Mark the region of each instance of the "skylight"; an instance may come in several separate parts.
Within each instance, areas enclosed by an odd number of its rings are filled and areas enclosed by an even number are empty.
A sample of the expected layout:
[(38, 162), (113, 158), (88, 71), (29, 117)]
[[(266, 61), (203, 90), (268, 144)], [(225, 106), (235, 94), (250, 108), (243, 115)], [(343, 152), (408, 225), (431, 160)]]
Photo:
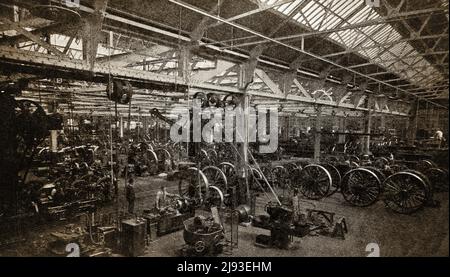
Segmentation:
[[(423, 80), (443, 80), (442, 75), (427, 61), (390, 25), (382, 21), (382, 17), (375, 12), (371, 7), (365, 5), (364, 1), (346, 0), (298, 0), (278, 6), (274, 9), (288, 17), (294, 11), (297, 13), (292, 15), (292, 19), (313, 31), (320, 31), (338, 29), (327, 36), (331, 39), (347, 48), (358, 50), (356, 52), (389, 71), (418, 85), (423, 85)], [(278, 0), (258, 0), (265, 4), (270, 5), (275, 4)], [(357, 24), (364, 25), (358, 28), (345, 29), (345, 27)], [(443, 1), (443, 6), (448, 5), (448, 1)], [(364, 26), (367, 22), (371, 23)], [(301, 4), (302, 8), (298, 10)]]

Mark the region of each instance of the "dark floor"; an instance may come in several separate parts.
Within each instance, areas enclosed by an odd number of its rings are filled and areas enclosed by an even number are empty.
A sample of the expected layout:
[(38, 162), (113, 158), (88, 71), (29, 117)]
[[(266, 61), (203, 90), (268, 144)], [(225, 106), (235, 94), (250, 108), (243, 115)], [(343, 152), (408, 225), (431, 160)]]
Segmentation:
[[(254, 246), (256, 234), (268, 234), (269, 231), (253, 227), (239, 227), (239, 247), (233, 250), (232, 256), (354, 256), (364, 256), (368, 254), (365, 250), (368, 243), (377, 243), (380, 248), (380, 256), (449, 256), (449, 208), (448, 193), (435, 194), (435, 199), (440, 201), (440, 207), (436, 208), (428, 207), (412, 215), (403, 215), (394, 213), (384, 207), (383, 201), (379, 201), (370, 207), (358, 208), (347, 205), (340, 193), (319, 201), (301, 199), (301, 209), (317, 209), (329, 211), (346, 218), (349, 231), (344, 240), (320, 236), (309, 236), (302, 238), (295, 238), (294, 250), (266, 249)], [(145, 256), (176, 256), (184, 243), (182, 231), (158, 238), (151, 244)], [(138, 194), (138, 207), (142, 209), (153, 206), (153, 199), (148, 199), (149, 194), (153, 196), (153, 191), (144, 188), (149, 186), (144, 179), (137, 181), (137, 186), (142, 189)], [(263, 208), (267, 201), (265, 198), (258, 198), (257, 205), (257, 214), (263, 213)]]
[[(380, 248), (380, 256), (449, 256), (449, 197), (448, 193), (435, 194), (435, 199), (440, 201), (440, 207), (436, 208), (428, 207), (411, 215), (396, 214), (385, 208), (383, 202), (379, 201), (370, 207), (360, 208), (349, 206), (339, 193), (320, 201), (301, 199), (301, 209), (318, 209), (333, 212), (338, 216), (345, 216), (349, 231), (345, 240), (321, 236), (307, 236), (303, 238), (294, 238), (294, 249), (289, 250), (269, 249), (261, 248), (254, 245), (256, 234), (269, 234), (269, 231), (253, 227), (247, 227), (239, 226), (239, 243), (237, 248), (230, 253), (222, 254), (222, 256), (322, 256), (364, 256), (368, 254), (365, 250), (368, 243), (377, 243)], [(7, 246), (0, 250), (0, 256), (29, 256), (44, 255), (39, 250), (45, 248), (45, 242), (50, 233), (57, 230), (63, 230), (66, 222), (53, 223), (55, 224), (44, 225), (27, 232), (27, 240), (20, 244)], [(140, 214), (144, 209), (150, 209), (154, 207), (155, 198), (160, 182), (165, 182), (162, 178), (148, 177), (136, 178), (135, 184), (137, 197), (136, 202), (136, 213)], [(179, 231), (159, 238), (151, 243), (145, 255), (149, 257), (163, 256), (167, 257), (179, 255), (179, 251), (184, 244), (183, 232)], [(123, 179), (120, 183), (120, 211), (126, 212), (126, 203), (123, 191), (124, 183)], [(261, 197), (257, 199), (256, 214), (261, 214), (268, 199)], [(172, 182), (167, 189), (171, 192), (177, 193), (177, 182)], [(110, 207), (105, 210), (114, 210)]]

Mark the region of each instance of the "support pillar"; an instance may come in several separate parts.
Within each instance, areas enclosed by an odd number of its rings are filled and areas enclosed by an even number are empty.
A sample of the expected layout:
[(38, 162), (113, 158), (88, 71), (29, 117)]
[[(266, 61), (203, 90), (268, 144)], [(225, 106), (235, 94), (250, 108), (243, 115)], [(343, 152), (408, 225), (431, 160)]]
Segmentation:
[[(346, 118), (344, 117), (342, 117), (338, 119), (339, 127), (339, 132), (345, 132), (346, 126)], [(338, 143), (342, 144), (345, 143), (346, 136), (344, 134), (340, 134), (338, 137)]]
[(366, 155), (370, 155), (370, 137), (372, 121), (372, 106), (373, 100), (372, 102), (372, 97), (369, 97), (368, 102), (368, 110), (365, 115), (365, 126), (364, 131), (366, 135), (363, 138), (363, 154)]
[(156, 141), (159, 141), (160, 139), (160, 126), (158, 121), (156, 121), (155, 128), (155, 132), (156, 138), (155, 136)]
[(143, 117), (143, 127), (142, 129), (144, 130), (142, 130), (144, 138), (148, 133), (148, 125), (149, 127), (148, 121), (148, 117)]
[(50, 148), (52, 153), (56, 153), (58, 150), (58, 141), (57, 143), (58, 131), (56, 130), (51, 130), (50, 133), (50, 138), (51, 136), (50, 143)]
[(384, 114), (382, 114), (380, 118), (380, 131), (383, 133), (387, 132), (386, 131), (386, 115)]
[(321, 108), (320, 106), (316, 108), (316, 114), (317, 114), (315, 122), (315, 126), (314, 143), (314, 160), (316, 163), (320, 161), (321, 141)]
[[(249, 78), (249, 74), (253, 75), (253, 70), (248, 69), (245, 64), (241, 66), (239, 73), (239, 89), (242, 93), (240, 100), (240, 106), (243, 112), (243, 124), (242, 129), (236, 127), (236, 131), (242, 138), (242, 143), (238, 143), (237, 146), (239, 153), (237, 170), (238, 176), (240, 180), (240, 187), (245, 189), (245, 197), (246, 203), (250, 204), (250, 191), (248, 183), (248, 174), (247, 170), (248, 158), (248, 137), (249, 115), (249, 96), (247, 92), (247, 88), (253, 78)], [(240, 194), (242, 195), (242, 191)]]
[(411, 115), (409, 119), (409, 126), (408, 130), (409, 130), (407, 139), (408, 143), (408, 144), (413, 145), (416, 139), (418, 120), (418, 116), (419, 103), (420, 105), (419, 100), (416, 100), (412, 106), (411, 113)]
[(364, 131), (366, 135), (363, 138), (363, 154), (366, 155), (370, 155), (370, 140), (371, 126), (372, 118), (371, 111), (368, 111), (366, 114), (365, 123), (365, 127)]
[(120, 116), (119, 126), (120, 130), (120, 138), (123, 138), (124, 136), (124, 125), (123, 116)]

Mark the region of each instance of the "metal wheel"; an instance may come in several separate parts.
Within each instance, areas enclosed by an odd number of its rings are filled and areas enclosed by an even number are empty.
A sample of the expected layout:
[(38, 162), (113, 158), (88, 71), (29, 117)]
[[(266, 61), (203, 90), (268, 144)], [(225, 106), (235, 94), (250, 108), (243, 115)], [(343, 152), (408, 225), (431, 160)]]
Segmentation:
[(360, 162), (359, 156), (358, 158), (356, 155), (350, 155), (349, 154), (348, 159), (350, 162), (354, 162), (359, 164)]
[(381, 182), (377, 175), (373, 172), (365, 168), (357, 168), (351, 170), (345, 174), (344, 174), (341, 185), (341, 192), (345, 200), (349, 203), (355, 206), (363, 207), (371, 205), (379, 198), (381, 191)]
[(424, 173), (429, 169), (438, 167), (433, 161), (429, 160), (420, 160), (415, 166), (415, 170), (419, 171), (420, 172)]
[(427, 201), (427, 189), (424, 180), (417, 175), (410, 172), (399, 172), (388, 177), (383, 184), (384, 188), (384, 201), (387, 207), (398, 213), (407, 214), (413, 213), (423, 207)]
[(159, 171), (159, 160), (157, 154), (152, 150), (148, 150), (144, 153), (144, 157), (145, 163), (147, 166), (148, 173), (151, 175), (156, 175)]
[(315, 164), (311, 164), (306, 166), (300, 171), (299, 178), (296, 183), (293, 184), (293, 186), (298, 188), (304, 196), (310, 199), (317, 200), (327, 196), (331, 186), (332, 180), (330, 173), (323, 166)]
[(228, 189), (228, 185), (227, 178), (225, 174), (220, 168), (213, 166), (207, 166), (202, 169), (202, 171), (206, 176), (210, 185), (212, 185), (222, 189), (226, 191)]
[(179, 195), (187, 198), (193, 201), (197, 207), (202, 206), (204, 199), (208, 197), (209, 189), (209, 185), (207, 177), (203, 173), (202, 171), (194, 167), (191, 167), (186, 170), (180, 174), (179, 191)]
[(212, 165), (217, 164), (218, 159), (218, 155), (217, 151), (213, 149), (209, 149), (208, 151), (207, 149), (207, 153), (209, 158), (211, 162)]
[(339, 161), (339, 159), (335, 156), (328, 156), (326, 159), (327, 163), (330, 164), (338, 163)]
[(258, 169), (254, 167), (250, 167), (250, 176), (249, 185), (252, 190), (256, 191), (260, 191), (261, 189), (260, 185), (264, 187), (265, 183), (262, 174)]
[(172, 164), (173, 164), (172, 160), (172, 156), (168, 150), (164, 148), (154, 149), (154, 153), (156, 153), (158, 160), (158, 168), (160, 172), (168, 172), (172, 170)]
[(424, 181), (426, 189), (427, 194), (427, 198), (428, 200), (432, 200), (433, 196), (433, 188), (432, 184), (428, 178), (425, 174), (416, 170), (407, 169), (402, 172), (408, 172), (418, 176), (419, 177)]
[(273, 180), (272, 183), (274, 187), (277, 187), (285, 189), (289, 187), (290, 185), (290, 181), (288, 177), (288, 173), (286, 169), (282, 166), (277, 166), (273, 168), (271, 173), (272, 173)]
[(373, 164), (375, 168), (376, 167), (380, 169), (384, 169), (388, 164), (389, 166), (389, 160), (387, 158), (383, 157), (380, 157), (376, 159)]
[(444, 169), (435, 167), (429, 169), (424, 173), (428, 178), (432, 186), (434, 192), (444, 192), (449, 191), (449, 180), (448, 171)]
[(299, 166), (294, 163), (288, 163), (284, 165), (284, 168), (287, 170), (288, 174), (289, 174), (295, 170), (299, 168)]
[(268, 166), (261, 166), (260, 169), (260, 171), (264, 177), (263, 178), (265, 177), (268, 183), (272, 186), (273, 186), (273, 181), (274, 179), (272, 171), (270, 167)]
[(399, 164), (394, 164), (389, 166), (389, 170), (392, 174), (403, 171), (408, 170), (408, 167), (406, 165), (398, 163)]
[(367, 166), (365, 167), (363, 167), (375, 173), (379, 179), (382, 184), (386, 178), (386, 176), (379, 168)]
[(206, 205), (209, 207), (218, 207), (219, 209), (223, 207), (224, 205), (224, 195), (221, 189), (215, 186), (210, 186), (208, 187), (209, 191), (208, 196), (205, 200)]
[(203, 166), (213, 165), (213, 163), (208, 153), (205, 149), (200, 149), (196, 158), (196, 162)]
[(227, 185), (230, 186), (234, 185), (234, 184), (236, 177), (235, 166), (232, 164), (228, 162), (223, 162), (219, 164), (218, 167), (226, 176), (227, 180)]
[(327, 163), (328, 164), (322, 164), (323, 167), (330, 173), (332, 181), (331, 184), (330, 189), (327, 195), (327, 196), (331, 196), (332, 195), (339, 190), (341, 184), (342, 178), (342, 177), (339, 171), (336, 167), (331, 164)]
[(290, 177), (291, 186), (298, 189), (299, 187), (299, 182), (301, 174), (302, 168), (299, 167), (291, 172), (289, 177)]

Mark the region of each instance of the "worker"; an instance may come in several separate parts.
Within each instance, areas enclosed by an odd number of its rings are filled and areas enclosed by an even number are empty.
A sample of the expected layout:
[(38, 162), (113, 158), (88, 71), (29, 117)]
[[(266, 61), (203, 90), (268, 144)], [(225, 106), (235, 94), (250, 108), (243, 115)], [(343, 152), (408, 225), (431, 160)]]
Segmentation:
[(294, 218), (294, 221), (297, 221), (299, 213), (299, 201), (298, 194), (299, 192), (297, 188), (294, 188), (293, 193), (292, 202), (292, 206)]
[(440, 148), (443, 141), (444, 141), (443, 132), (441, 130), (437, 129), (434, 135), (434, 139), (436, 140), (438, 144), (438, 148)]
[(161, 184), (160, 189), (157, 193), (156, 198), (156, 206), (157, 210), (161, 211), (168, 207), (169, 203), (168, 198), (170, 197), (174, 197), (175, 195), (168, 192), (167, 191), (165, 184)]
[(394, 163), (395, 159), (395, 158), (393, 154), (394, 153), (390, 153), (388, 157), (388, 159), (390, 163)]
[(126, 186), (126, 199), (128, 203), (128, 212), (131, 214), (135, 213), (134, 212), (135, 197), (134, 180), (131, 178), (130, 178)]

